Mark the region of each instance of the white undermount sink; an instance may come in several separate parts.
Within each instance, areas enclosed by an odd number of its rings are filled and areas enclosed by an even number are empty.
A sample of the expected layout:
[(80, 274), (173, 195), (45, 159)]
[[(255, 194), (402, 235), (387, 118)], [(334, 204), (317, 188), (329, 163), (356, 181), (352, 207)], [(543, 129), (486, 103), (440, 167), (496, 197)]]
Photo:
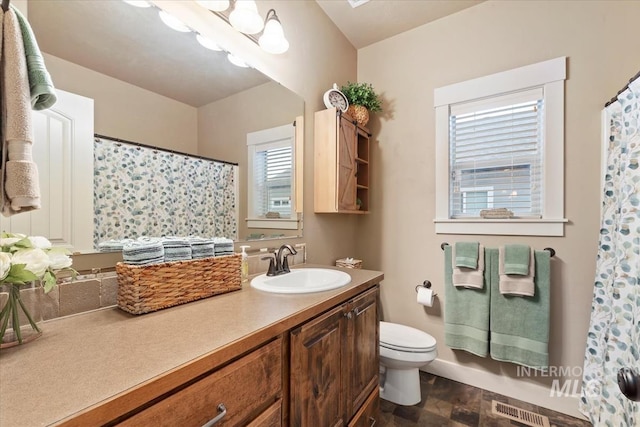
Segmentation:
[(291, 270), (291, 272), (275, 276), (268, 276), (264, 274), (256, 277), (251, 280), (251, 286), (257, 289), (274, 293), (287, 293), (291, 294), (310, 293), (330, 290), (338, 288), (350, 283), (351, 279), (350, 275), (344, 272), (336, 270), (320, 268), (301, 268)]

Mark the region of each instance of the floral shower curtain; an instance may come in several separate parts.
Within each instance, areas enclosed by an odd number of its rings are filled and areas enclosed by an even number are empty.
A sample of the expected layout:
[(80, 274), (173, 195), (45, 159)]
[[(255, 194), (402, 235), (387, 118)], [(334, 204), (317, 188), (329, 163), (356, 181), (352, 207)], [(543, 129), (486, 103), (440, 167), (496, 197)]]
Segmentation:
[(111, 239), (134, 238), (142, 236), (158, 237), (170, 235), (177, 236), (227, 237), (233, 240), (237, 239), (237, 165), (112, 141), (106, 138), (96, 138), (94, 144), (94, 244)]
[(580, 405), (580, 411), (589, 417), (594, 426), (640, 426), (640, 404), (627, 399), (621, 392), (617, 384), (617, 373), (620, 368), (629, 367), (640, 373), (640, 150), (640, 79), (636, 79), (606, 110), (609, 131), (600, 235), (594, 293), (585, 357)]

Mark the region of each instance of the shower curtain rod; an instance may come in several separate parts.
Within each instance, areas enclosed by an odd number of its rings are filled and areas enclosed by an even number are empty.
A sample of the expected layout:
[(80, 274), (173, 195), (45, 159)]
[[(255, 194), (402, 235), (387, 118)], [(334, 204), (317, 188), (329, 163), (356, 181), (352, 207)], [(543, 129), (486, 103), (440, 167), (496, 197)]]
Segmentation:
[[(549, 247), (545, 247), (544, 250), (549, 252), (550, 253), (550, 257), (554, 257), (556, 253), (556, 252), (553, 248)], [(443, 251), (446, 245), (447, 246), (450, 244), (446, 242), (442, 242), (440, 246)]]
[(195, 158), (236, 166), (240, 165), (238, 163), (202, 156), (190, 154), (169, 149), (162, 148), (141, 143), (126, 140), (108, 136), (102, 135), (95, 133), (94, 136), (96, 138), (106, 139), (117, 142), (122, 143), (133, 145), (139, 147), (146, 148), (159, 151)]
[(635, 76), (631, 78), (627, 84), (620, 90), (617, 93), (613, 98), (604, 105), (605, 108), (617, 101), (617, 97), (626, 90), (628, 89), (630, 83), (631, 83), (635, 80), (640, 77), (640, 70)]

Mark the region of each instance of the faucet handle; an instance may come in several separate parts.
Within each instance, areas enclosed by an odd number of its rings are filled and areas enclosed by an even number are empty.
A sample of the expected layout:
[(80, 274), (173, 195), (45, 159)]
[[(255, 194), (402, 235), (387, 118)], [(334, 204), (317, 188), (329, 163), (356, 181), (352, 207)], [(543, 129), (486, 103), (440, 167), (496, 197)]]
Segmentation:
[(267, 273), (266, 272), (267, 276), (273, 276), (277, 275), (274, 260), (276, 259), (272, 256), (267, 256), (269, 257), (262, 257), (261, 260), (269, 260), (269, 265)]

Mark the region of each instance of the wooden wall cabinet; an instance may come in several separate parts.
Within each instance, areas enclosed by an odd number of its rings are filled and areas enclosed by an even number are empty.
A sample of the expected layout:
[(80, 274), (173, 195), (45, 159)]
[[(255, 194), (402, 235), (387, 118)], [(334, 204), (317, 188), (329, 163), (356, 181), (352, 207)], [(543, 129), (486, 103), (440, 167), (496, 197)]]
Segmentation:
[(379, 360), (377, 307), (378, 291), (377, 287), (362, 294), (291, 331), (290, 336), (290, 426), (327, 426), (372, 425), (370, 420), (377, 418)]
[[(332, 108), (316, 112), (314, 119), (314, 212), (319, 213), (353, 213), (358, 214), (367, 213), (369, 209), (369, 183), (370, 133), (368, 129), (359, 125), (350, 116)], [(361, 202), (359, 208), (357, 200)]]

